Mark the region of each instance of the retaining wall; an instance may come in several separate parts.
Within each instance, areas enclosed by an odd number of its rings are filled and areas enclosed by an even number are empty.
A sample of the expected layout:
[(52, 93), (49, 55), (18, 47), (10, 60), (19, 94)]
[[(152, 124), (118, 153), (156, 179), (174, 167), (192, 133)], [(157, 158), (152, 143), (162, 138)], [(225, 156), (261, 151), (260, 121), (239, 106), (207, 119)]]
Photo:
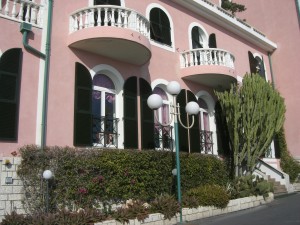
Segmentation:
[[(187, 222), (208, 217), (219, 215), (223, 214), (237, 211), (259, 206), (265, 204), (274, 200), (274, 196), (273, 193), (269, 193), (269, 197), (265, 199), (261, 196), (254, 196), (231, 200), (225, 209), (219, 209), (215, 207), (200, 207), (191, 209), (187, 208), (182, 208), (182, 218), (183, 222)], [(136, 219), (134, 220), (130, 220), (129, 225), (171, 225), (176, 224), (180, 222), (179, 218), (179, 214), (175, 217), (170, 220), (164, 220), (164, 216), (158, 212), (154, 214), (150, 214), (149, 217), (144, 220), (144, 222), (141, 222)], [(98, 223), (93, 224), (96, 225), (124, 225), (118, 221), (112, 220), (108, 220)]]

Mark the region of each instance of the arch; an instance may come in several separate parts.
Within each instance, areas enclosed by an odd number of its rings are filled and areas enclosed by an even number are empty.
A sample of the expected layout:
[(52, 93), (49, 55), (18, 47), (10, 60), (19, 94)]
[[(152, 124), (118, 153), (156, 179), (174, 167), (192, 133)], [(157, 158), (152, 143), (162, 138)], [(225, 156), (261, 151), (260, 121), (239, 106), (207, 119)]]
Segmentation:
[(151, 39), (150, 40), (151, 44), (165, 49), (168, 50), (175, 51), (175, 47), (174, 31), (174, 27), (173, 23), (172, 18), (167, 10), (162, 6), (156, 3), (152, 3), (148, 5), (146, 11), (146, 16), (149, 21), (151, 21), (150, 18), (150, 16), (152, 9), (157, 8), (161, 10), (166, 16), (169, 22), (170, 30), (170, 45), (165, 45), (167, 44), (160, 43)]
[(115, 86), (116, 93), (120, 94), (122, 92), (124, 84), (124, 80), (121, 74), (118, 70), (111, 66), (106, 64), (101, 64), (94, 67), (90, 70), (90, 73), (93, 80), (94, 76), (100, 73), (100, 74), (104, 74), (108, 76), (113, 82)]
[(21, 78), (22, 56), (22, 48), (13, 48), (9, 49), (3, 53), (0, 59), (0, 122), (0, 139), (3, 140), (16, 141), (18, 138), (18, 126), (19, 110), (20, 88)]
[(215, 101), (211, 95), (206, 91), (202, 90), (203, 91), (200, 91), (196, 94), (197, 98), (200, 98), (204, 100), (208, 107), (208, 111), (211, 116), (214, 112), (215, 105)]
[(203, 35), (203, 41), (202, 48), (208, 48), (208, 39), (209, 35), (208, 34), (202, 25), (196, 22), (194, 22), (190, 24), (188, 28), (189, 41), (190, 49), (193, 49), (193, 42), (192, 31), (194, 27), (198, 27), (201, 35)]

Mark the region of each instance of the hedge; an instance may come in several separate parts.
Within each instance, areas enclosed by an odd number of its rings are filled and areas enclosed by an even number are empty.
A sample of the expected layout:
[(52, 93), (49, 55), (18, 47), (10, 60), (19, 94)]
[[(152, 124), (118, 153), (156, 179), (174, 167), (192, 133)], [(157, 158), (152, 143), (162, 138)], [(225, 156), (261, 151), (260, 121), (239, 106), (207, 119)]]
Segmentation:
[[(165, 151), (144, 150), (142, 151), (135, 150), (91, 149), (78, 149), (66, 147), (56, 147), (46, 148), (42, 151), (38, 146), (26, 146), (20, 149), (20, 153), (22, 158), (21, 164), (18, 168), (18, 174), (23, 182), (25, 190), (25, 205), (30, 212), (43, 210), (44, 205), (45, 182), (42, 178), (42, 174), (45, 169), (50, 169), (54, 174), (54, 179), (49, 180), (50, 190), (50, 201), (51, 207), (54, 211), (58, 206), (71, 208), (75, 206), (85, 208), (85, 207), (98, 206), (99, 202), (110, 204), (123, 202), (128, 199), (137, 199), (145, 201), (150, 201), (159, 195), (164, 194), (176, 195), (176, 179), (171, 172), (176, 165), (174, 153)], [(183, 193), (192, 188), (207, 184), (213, 184), (224, 186), (228, 180), (228, 173), (225, 163), (214, 156), (195, 154), (180, 153), (181, 167), (181, 186)]]

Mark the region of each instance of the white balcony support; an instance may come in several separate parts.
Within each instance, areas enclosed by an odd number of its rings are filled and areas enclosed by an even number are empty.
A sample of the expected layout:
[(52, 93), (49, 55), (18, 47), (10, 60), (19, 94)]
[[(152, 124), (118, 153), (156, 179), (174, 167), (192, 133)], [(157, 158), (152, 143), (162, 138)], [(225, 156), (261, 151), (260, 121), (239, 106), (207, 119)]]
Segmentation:
[(150, 23), (147, 18), (142, 15), (134, 10), (118, 6), (109, 6), (98, 5), (94, 6), (83, 8), (76, 11), (70, 15), (70, 33), (76, 32), (76, 31), (90, 27), (112, 26), (121, 28), (130, 29), (140, 33), (148, 38), (150, 37)]
[(193, 66), (206, 65), (218, 65), (228, 67), (232, 69), (234, 69), (234, 62), (235, 58), (234, 57), (231, 53), (224, 50), (215, 48), (210, 48), (206, 49), (200, 48), (202, 49), (194, 49), (187, 51), (182, 52), (180, 55), (181, 64), (181, 68), (185, 68)]
[(42, 0), (40, 0), (40, 3), (36, 3), (36, 1), (20, 0), (8, 0), (6, 1), (0, 1), (1, 2), (0, 7), (0, 17), (1, 17), (18, 22), (26, 22), (31, 24), (36, 27), (42, 28), (42, 27), (44, 4)]

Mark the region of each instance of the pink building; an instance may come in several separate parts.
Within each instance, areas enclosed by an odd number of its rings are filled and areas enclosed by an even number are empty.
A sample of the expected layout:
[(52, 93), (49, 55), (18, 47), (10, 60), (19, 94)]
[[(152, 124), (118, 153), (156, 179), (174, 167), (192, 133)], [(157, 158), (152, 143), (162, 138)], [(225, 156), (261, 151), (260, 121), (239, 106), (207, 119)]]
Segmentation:
[[(155, 114), (161, 122), (168, 122), (173, 97), (165, 91), (168, 82), (174, 80), (181, 84), (182, 90), (177, 99), (181, 106), (192, 100), (198, 102), (200, 109), (195, 125), (192, 130), (179, 129), (179, 141), (181, 151), (197, 152), (208, 154), (223, 154), (225, 150), (220, 137), (221, 132), (215, 111), (216, 101), (214, 90), (227, 90), (232, 82), (241, 82), (246, 72), (258, 72), (267, 80), (273, 81), (286, 100), (287, 110), (285, 126), (287, 142), (289, 150), (295, 158), (300, 159), (300, 126), (297, 119), (300, 109), (298, 105), (300, 97), (297, 89), (300, 85), (297, 76), (300, 72), (298, 63), (300, 48), (298, 3), (293, 0), (281, 1), (272, 0), (238, 1), (246, 5), (247, 10), (239, 15), (241, 19), (235, 18), (221, 8), (219, 0), (210, 1), (204, 0), (93, 0), (59, 1), (49, 1), (1, 0), (0, 5), (0, 137), (0, 160), (20, 147), (30, 144), (53, 146), (64, 146), (151, 149), (174, 149), (174, 135), (173, 126), (162, 127), (155, 121), (153, 113), (146, 104), (148, 96), (153, 92), (163, 97), (163, 107)], [(190, 119), (183, 114), (182, 119), (184, 124), (190, 124)], [(268, 158), (275, 158), (275, 150), (271, 147)]]

